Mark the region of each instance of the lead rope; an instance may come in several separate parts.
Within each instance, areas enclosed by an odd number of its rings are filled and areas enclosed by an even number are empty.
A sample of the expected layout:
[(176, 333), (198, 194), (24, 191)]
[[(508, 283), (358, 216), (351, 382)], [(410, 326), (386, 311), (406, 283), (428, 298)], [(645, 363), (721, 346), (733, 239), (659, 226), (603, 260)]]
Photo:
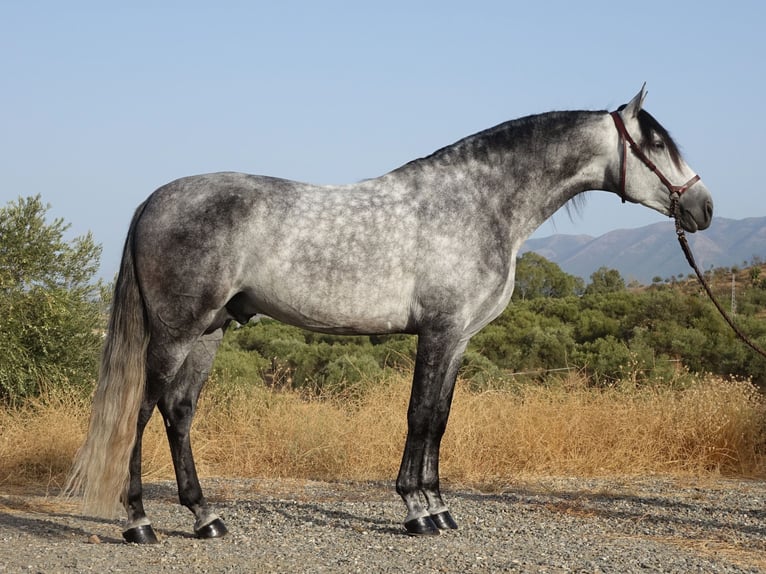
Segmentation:
[(741, 330), (721, 305), (714, 295), (710, 287), (697, 265), (686, 237), (678, 216), (678, 194), (673, 194), (671, 202), (671, 212), (675, 222), (676, 233), (682, 250), (688, 262), (696, 274), (701, 284), (709, 297), (722, 316), (738, 337), (753, 350), (766, 358), (766, 352), (746, 335)]

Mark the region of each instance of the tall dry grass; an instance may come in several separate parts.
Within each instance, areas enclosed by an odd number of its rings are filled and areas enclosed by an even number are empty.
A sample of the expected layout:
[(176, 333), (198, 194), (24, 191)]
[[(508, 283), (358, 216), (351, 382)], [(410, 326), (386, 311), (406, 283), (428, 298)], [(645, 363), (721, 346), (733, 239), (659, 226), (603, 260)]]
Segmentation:
[[(493, 484), (521, 476), (550, 475), (582, 476), (643, 474), (754, 476), (766, 476), (764, 431), (766, 403), (750, 383), (704, 378), (681, 389), (668, 387), (636, 388), (627, 383), (610, 389), (591, 389), (575, 375), (554, 386), (523, 385), (510, 390), (471, 393), (459, 382), (442, 451), (441, 475), (453, 483)], [(215, 384), (201, 400), (192, 434), (200, 475), (317, 478), (321, 479), (393, 479), (397, 472), (405, 437), (409, 376), (394, 375), (350, 399), (307, 399), (294, 392), (272, 392), (259, 385), (250, 386)], [(89, 404), (60, 394), (14, 410), (0, 410), (0, 486), (39, 485), (61, 486), (87, 425)], [(172, 478), (173, 470), (161, 421), (155, 416), (144, 439), (144, 472), (147, 480)]]

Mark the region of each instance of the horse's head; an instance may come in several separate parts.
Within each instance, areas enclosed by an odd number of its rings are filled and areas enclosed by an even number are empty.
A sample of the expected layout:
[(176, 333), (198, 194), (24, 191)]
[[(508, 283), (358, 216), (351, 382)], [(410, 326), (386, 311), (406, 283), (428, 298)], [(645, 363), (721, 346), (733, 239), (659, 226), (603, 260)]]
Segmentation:
[(619, 135), (620, 157), (618, 166), (619, 192), (623, 200), (642, 204), (672, 217), (674, 208), (682, 227), (689, 232), (705, 229), (710, 225), (713, 211), (712, 197), (705, 185), (683, 159), (676, 144), (662, 125), (642, 108), (646, 93), (643, 88), (628, 104), (611, 114)]

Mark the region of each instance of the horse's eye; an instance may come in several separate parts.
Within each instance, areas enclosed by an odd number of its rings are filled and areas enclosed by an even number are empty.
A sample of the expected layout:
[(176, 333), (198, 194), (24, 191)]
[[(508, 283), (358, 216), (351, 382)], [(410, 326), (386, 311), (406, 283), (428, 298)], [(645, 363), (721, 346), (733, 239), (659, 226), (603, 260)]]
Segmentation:
[(654, 149), (659, 151), (664, 150), (666, 146), (664, 141), (660, 139), (658, 139), (653, 141), (652, 146)]

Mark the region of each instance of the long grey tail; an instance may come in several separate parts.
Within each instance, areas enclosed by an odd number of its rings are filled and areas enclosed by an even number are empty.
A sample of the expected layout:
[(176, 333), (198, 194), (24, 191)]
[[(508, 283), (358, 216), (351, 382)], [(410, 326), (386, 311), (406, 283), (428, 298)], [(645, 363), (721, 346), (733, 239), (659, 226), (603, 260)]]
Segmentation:
[(84, 443), (77, 453), (65, 490), (68, 495), (83, 495), (84, 512), (112, 517), (120, 508), (120, 503), (126, 499), (131, 454), (135, 444), (138, 417), (144, 394), (146, 374), (146, 356), (149, 339), (143, 300), (137, 280), (134, 257), (134, 239), (136, 225), (143, 211), (145, 203), (136, 210), (128, 232), (112, 304), (112, 309), (102, 356), (98, 382), (94, 395), (89, 427)]

